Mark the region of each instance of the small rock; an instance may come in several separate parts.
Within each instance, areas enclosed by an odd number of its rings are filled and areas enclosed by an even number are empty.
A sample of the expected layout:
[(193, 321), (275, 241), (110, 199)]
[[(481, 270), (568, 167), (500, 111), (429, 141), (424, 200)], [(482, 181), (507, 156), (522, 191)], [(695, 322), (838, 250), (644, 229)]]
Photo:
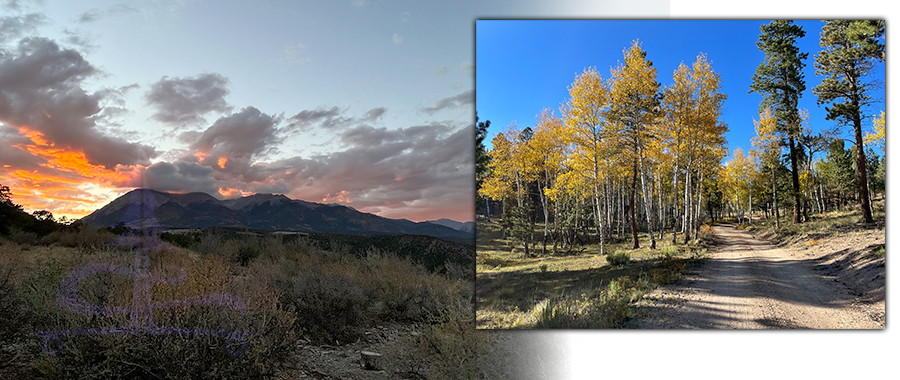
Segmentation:
[(380, 370), (380, 365), (379, 361), (382, 356), (381, 354), (369, 351), (360, 351), (361, 359), (361, 365), (364, 369), (369, 370)]

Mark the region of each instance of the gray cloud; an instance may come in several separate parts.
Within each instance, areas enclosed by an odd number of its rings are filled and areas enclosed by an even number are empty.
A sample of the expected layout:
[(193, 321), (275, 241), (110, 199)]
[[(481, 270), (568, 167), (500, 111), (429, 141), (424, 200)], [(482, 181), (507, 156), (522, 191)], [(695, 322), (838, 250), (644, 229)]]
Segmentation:
[(93, 37), (83, 30), (75, 29), (63, 28), (62, 32), (66, 36), (61, 40), (66, 43), (81, 48), (81, 51), (90, 52), (98, 46), (93, 41)]
[[(270, 152), (274, 149), (276, 125), (281, 121), (274, 116), (265, 114), (253, 107), (247, 107), (239, 112), (219, 119), (205, 131), (197, 137), (196, 141), (191, 144), (191, 149), (196, 153), (202, 153), (201, 163), (229, 173), (245, 175), (249, 181), (255, 179), (250, 170), (252, 159)], [(228, 162), (220, 165), (219, 160), (224, 157)]]
[(22, 16), (16, 16), (0, 17), (0, 43), (11, 41), (28, 33), (35, 31), (38, 26), (47, 22), (47, 18), (41, 14), (33, 13)]
[(18, 10), (22, 7), (19, 0), (7, 0), (3, 2), (4, 7), (5, 7), (12, 10)]
[(474, 90), (469, 90), (457, 95), (439, 100), (433, 107), (425, 107), (420, 110), (430, 115), (431, 115), (445, 109), (458, 108), (467, 105), (474, 105)]
[(372, 122), (376, 121), (382, 117), (386, 112), (386, 108), (380, 107), (371, 109), (365, 113), (361, 119), (361, 121), (366, 122)]
[(159, 81), (152, 84), (145, 96), (147, 103), (157, 109), (156, 113), (152, 116), (155, 120), (172, 125), (177, 129), (185, 126), (199, 124), (204, 122), (203, 116), (212, 112), (224, 113), (232, 109), (223, 98), (230, 92), (227, 88), (228, 79), (219, 74), (212, 73), (199, 75), (193, 78), (174, 78), (164, 77)]
[(100, 18), (100, 12), (98, 8), (93, 8), (81, 14), (77, 20), (81, 23), (88, 23), (96, 21)]
[(158, 154), (152, 147), (128, 142), (120, 138), (107, 136), (96, 128), (96, 120), (102, 109), (100, 103), (104, 98), (104, 92), (89, 94), (82, 87), (82, 82), (99, 72), (75, 50), (62, 49), (53, 41), (43, 38), (27, 38), (20, 41), (16, 50), (0, 55), (0, 122), (18, 128), (22, 127), (42, 133), (44, 139), (55, 144), (59, 148), (68, 148), (83, 152), (90, 163), (112, 169), (118, 164), (128, 165), (144, 163)]
[[(362, 211), (389, 217), (405, 217), (417, 220), (423, 220), (443, 215), (463, 220), (471, 220), (470, 210), (474, 203), (473, 148), (474, 127), (433, 123), (392, 130), (361, 125), (345, 129), (338, 137), (348, 148), (342, 151), (310, 157), (292, 157), (271, 162), (248, 162), (247, 158), (266, 150), (273, 142), (275, 118), (249, 107), (236, 114), (221, 118), (202, 134), (181, 134), (186, 139), (197, 139), (192, 145), (193, 152), (209, 153), (198, 162), (189, 155), (173, 163), (157, 163), (146, 170), (145, 177), (153, 188), (169, 191), (202, 191), (217, 196), (218, 189), (235, 189), (260, 193), (283, 193), (292, 198), (324, 203), (341, 202)], [(224, 169), (216, 165), (221, 157), (228, 157)]]
[(33, 155), (23, 149), (11, 148), (20, 145), (28, 145), (31, 141), (26, 137), (21, 135), (18, 130), (0, 123), (0, 140), (9, 145), (0, 149), (0, 173), (6, 172), (15, 169), (28, 171), (37, 170), (40, 166), (46, 162), (44, 159)]
[(403, 212), (407, 215), (434, 215), (434, 210), (447, 211), (446, 215), (461, 214), (460, 210), (467, 210), (474, 201), (472, 191), (474, 187), (473, 162), (474, 148), (468, 143), (473, 137), (473, 127), (455, 128), (448, 125), (435, 123), (393, 130), (368, 126), (358, 126), (344, 131), (339, 138), (350, 147), (343, 151), (309, 158), (295, 157), (261, 165), (257, 169), (267, 186), (282, 184), (291, 189), (289, 196), (318, 202), (335, 200), (336, 195), (351, 201), (350, 205), (362, 211), (379, 213), (386, 216)]
[(134, 187), (142, 187), (151, 188), (162, 191), (173, 191), (204, 192), (210, 194), (216, 194), (218, 189), (216, 185), (216, 181), (212, 177), (213, 169), (196, 163), (180, 161), (175, 163), (160, 162), (152, 165), (143, 170), (142, 175), (141, 183), (129, 184)]
[(138, 13), (138, 10), (129, 6), (122, 4), (116, 4), (114, 5), (109, 7), (108, 11), (113, 14), (120, 13)]
[(304, 110), (287, 119), (288, 125), (282, 129), (282, 133), (295, 133), (299, 132), (303, 133), (318, 130), (323, 130), (331, 132), (338, 132), (361, 123), (369, 123), (377, 121), (382, 118), (387, 111), (385, 107), (379, 107), (368, 110), (363, 116), (358, 118), (345, 115), (346, 111), (334, 106), (330, 108), (322, 107), (311, 110)]

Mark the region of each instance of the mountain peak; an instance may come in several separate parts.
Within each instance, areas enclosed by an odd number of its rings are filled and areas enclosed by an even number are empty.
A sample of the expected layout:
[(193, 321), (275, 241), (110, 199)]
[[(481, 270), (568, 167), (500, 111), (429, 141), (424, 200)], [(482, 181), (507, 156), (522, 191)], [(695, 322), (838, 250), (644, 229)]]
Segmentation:
[(474, 233), (475, 229), (475, 225), (474, 222), (460, 222), (450, 219), (444, 218), (436, 220), (428, 221), (426, 222), (454, 229), (455, 230)]
[[(93, 226), (114, 226), (120, 223), (130, 226), (141, 226), (151, 219), (161, 228), (177, 228), (238, 227), (266, 230), (317, 232), (367, 236), (378, 235), (424, 235), (464, 242), (471, 242), (472, 232), (435, 223), (417, 223), (386, 218), (360, 211), (341, 204), (328, 205), (291, 199), (282, 194), (261, 193), (235, 199), (219, 200), (206, 193), (175, 194), (146, 189), (135, 189), (116, 199), (82, 219), (85, 224)], [(464, 223), (449, 221), (460, 225)]]

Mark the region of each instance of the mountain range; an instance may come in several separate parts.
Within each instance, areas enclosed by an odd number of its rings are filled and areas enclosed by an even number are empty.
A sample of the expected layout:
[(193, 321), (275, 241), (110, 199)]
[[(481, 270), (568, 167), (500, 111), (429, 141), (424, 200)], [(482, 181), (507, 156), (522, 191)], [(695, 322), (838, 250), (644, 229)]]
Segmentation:
[(415, 222), (404, 219), (392, 219), (362, 212), (347, 206), (335, 204), (323, 204), (292, 199), (280, 194), (259, 194), (233, 199), (219, 200), (206, 193), (173, 194), (149, 189), (136, 189), (123, 195), (80, 220), (87, 225), (98, 227), (122, 225), (133, 228), (176, 229), (193, 229), (213, 227), (239, 227), (263, 230), (309, 232), (318, 232), (364, 236), (387, 235), (424, 235), (468, 243), (474, 243), (474, 229), (470, 229), (468, 224), (445, 219), (432, 222)]

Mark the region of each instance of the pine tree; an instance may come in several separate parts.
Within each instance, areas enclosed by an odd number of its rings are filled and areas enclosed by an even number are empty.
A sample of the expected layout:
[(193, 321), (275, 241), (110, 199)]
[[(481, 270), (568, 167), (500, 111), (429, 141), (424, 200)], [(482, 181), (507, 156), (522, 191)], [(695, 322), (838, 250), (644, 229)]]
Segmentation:
[[(478, 118), (476, 113), (476, 138), (475, 142), (476, 146), (475, 153), (476, 175), (476, 194), (478, 194), (486, 177), (490, 174), (489, 167), (490, 157), (487, 153), (484, 141), (487, 136), (487, 132), (490, 125), (490, 119), (483, 122), (478, 122)], [(489, 197), (483, 197), (485, 202), (485, 212), (487, 217), (490, 218), (490, 201)]]
[(820, 46), (825, 49), (815, 56), (816, 76), (824, 75), (822, 82), (812, 90), (818, 97), (818, 104), (832, 103), (832, 107), (826, 107), (828, 120), (835, 120), (853, 126), (856, 152), (857, 180), (860, 204), (864, 223), (873, 222), (868, 191), (865, 154), (862, 132), (863, 109), (869, 102), (872, 97), (868, 94), (878, 83), (862, 81), (873, 69), (876, 60), (884, 60), (885, 45), (881, 42), (885, 31), (885, 24), (883, 20), (828, 20), (820, 33)]
[(796, 45), (797, 39), (804, 37), (806, 32), (789, 20), (776, 20), (760, 27), (761, 33), (756, 47), (765, 53), (764, 61), (758, 66), (752, 78), (751, 91), (764, 96), (760, 108), (771, 108), (776, 119), (778, 128), (787, 137), (792, 175), (792, 196), (794, 200), (794, 223), (801, 223), (800, 190), (795, 139), (800, 130), (800, 120), (798, 108), (798, 101), (806, 87), (802, 70), (805, 65), (804, 60), (808, 57), (808, 53), (801, 53)]

